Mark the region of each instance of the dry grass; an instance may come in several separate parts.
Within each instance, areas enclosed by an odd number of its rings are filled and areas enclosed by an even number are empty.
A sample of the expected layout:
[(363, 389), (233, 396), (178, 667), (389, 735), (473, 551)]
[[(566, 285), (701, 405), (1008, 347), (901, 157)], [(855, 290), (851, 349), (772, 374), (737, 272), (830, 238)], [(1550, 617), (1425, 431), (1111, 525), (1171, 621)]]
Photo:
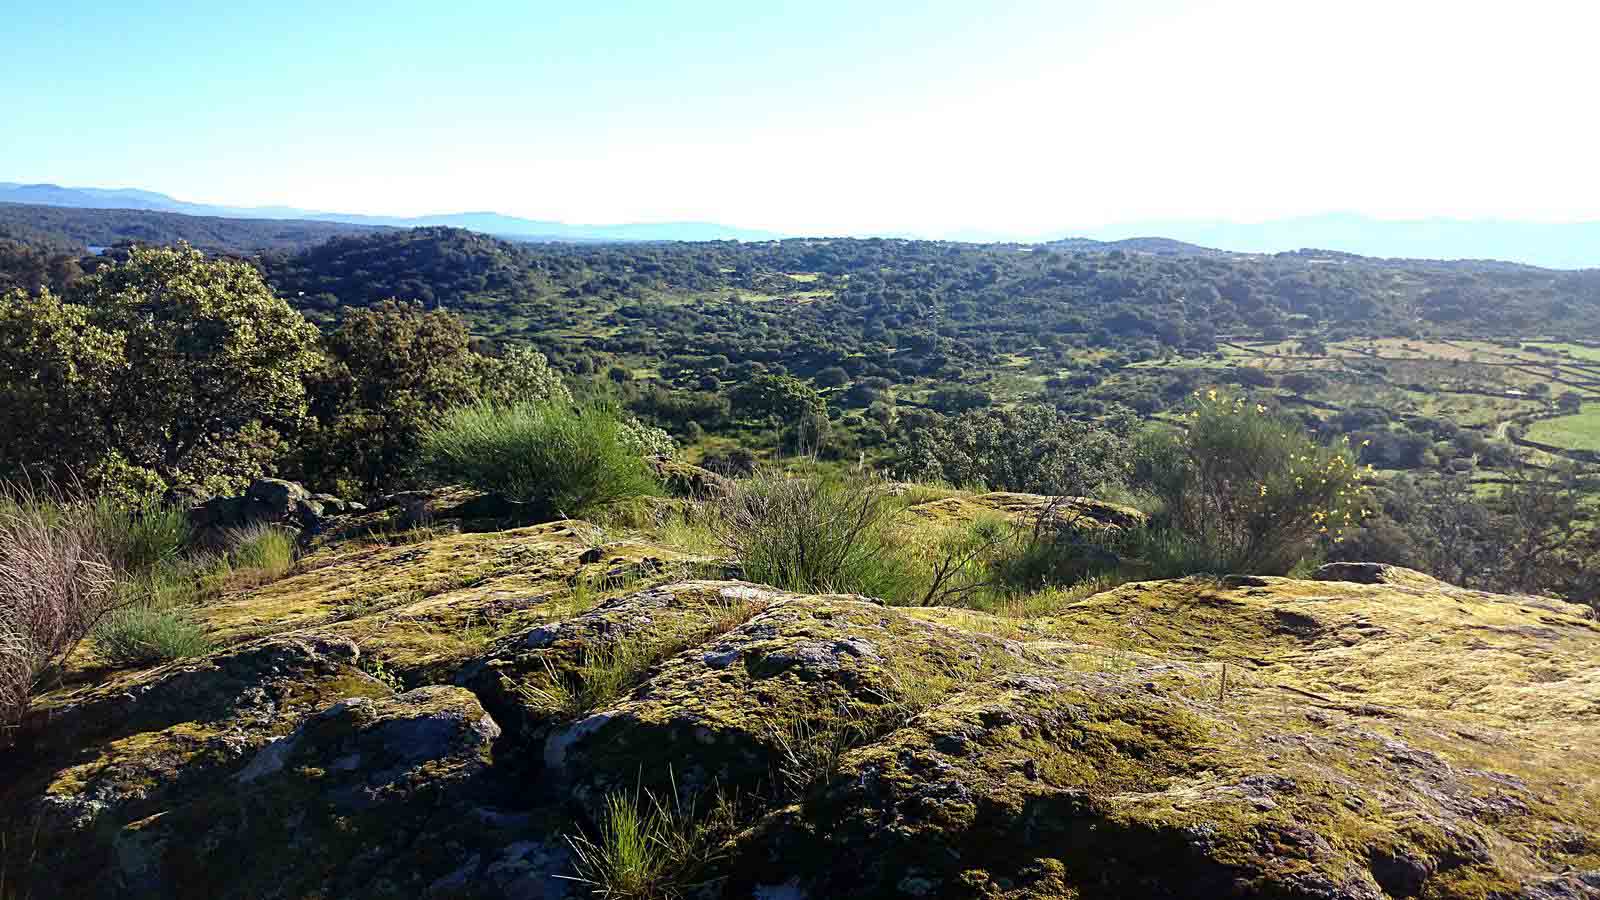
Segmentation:
[(45, 672), (61, 662), (121, 600), (104, 537), (84, 505), (67, 503), (47, 493), (7, 488), (0, 495), (0, 683), (0, 729), (0, 746), (8, 742), (9, 727), (19, 721)]

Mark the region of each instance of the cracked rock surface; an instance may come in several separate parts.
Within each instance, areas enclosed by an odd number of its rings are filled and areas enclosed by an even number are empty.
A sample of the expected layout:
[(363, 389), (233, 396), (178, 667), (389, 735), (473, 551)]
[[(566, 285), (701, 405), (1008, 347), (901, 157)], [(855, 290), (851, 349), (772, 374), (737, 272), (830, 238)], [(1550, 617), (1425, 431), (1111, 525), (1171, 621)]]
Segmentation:
[[(597, 539), (593, 525), (565, 522), (439, 534), (397, 546), (345, 537), (325, 543), (285, 580), (232, 594), (203, 613), (225, 646), (209, 657), (140, 670), (92, 670), (41, 700), (17, 748), (0, 758), (0, 828), (30, 838), (34, 897), (400, 898), (579, 898), (568, 835), (590, 833), (605, 798), (619, 793), (738, 798), (738, 819), (692, 897), (809, 898), (1600, 898), (1600, 626), (1569, 603), (1461, 590), (1406, 570), (1358, 565), (1322, 569), (1317, 580), (1251, 577), (1125, 584), (1024, 621), (964, 610), (893, 608), (863, 596), (795, 594), (694, 572), (695, 556), (637, 535)], [(1022, 494), (961, 501), (991, 511), (1029, 506)], [(606, 689), (586, 689), (606, 667), (620, 673)], [(959, 505), (938, 500), (928, 516), (960, 515)]]

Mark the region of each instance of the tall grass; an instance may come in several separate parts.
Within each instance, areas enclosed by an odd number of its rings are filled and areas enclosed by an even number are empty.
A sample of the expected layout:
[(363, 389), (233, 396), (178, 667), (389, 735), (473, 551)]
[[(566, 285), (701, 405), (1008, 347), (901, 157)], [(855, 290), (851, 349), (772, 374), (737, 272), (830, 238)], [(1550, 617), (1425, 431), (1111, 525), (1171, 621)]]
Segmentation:
[(906, 595), (915, 575), (905, 555), (898, 552), (889, 529), (898, 510), (881, 484), (862, 478), (832, 478), (816, 473), (790, 475), (765, 467), (737, 485), (722, 502), (713, 527), (719, 542), (738, 559), (747, 579), (787, 590), (848, 592), (888, 598)]
[(566, 879), (588, 886), (592, 896), (622, 900), (673, 900), (690, 895), (698, 886), (705, 869), (719, 858), (723, 843), (732, 832), (737, 816), (732, 803), (719, 792), (711, 809), (701, 816), (691, 804), (680, 800), (675, 782), (669, 778), (666, 800), (641, 787), (632, 793), (612, 791), (604, 797), (594, 836), (582, 834), (567, 837), (573, 852), (574, 874)]
[(118, 584), (124, 602), (97, 624), (92, 635), (101, 657), (121, 665), (145, 664), (204, 655), (213, 645), (193, 613), (195, 608), (224, 591), (267, 583), (283, 576), (293, 567), (298, 550), (292, 533), (263, 523), (232, 530), (225, 535), (223, 553), (184, 555), (182, 546), (174, 548), (170, 541), (187, 530), (161, 525), (158, 520), (148, 530), (156, 539), (141, 538), (133, 546), (163, 550), (127, 556), (142, 562), (143, 567), (119, 569)]
[(87, 511), (92, 526), (101, 537), (109, 558), (118, 569), (125, 572), (140, 572), (177, 562), (190, 545), (193, 535), (187, 512), (179, 507), (151, 504), (130, 508), (103, 496), (88, 503)]
[(297, 557), (298, 549), (294, 535), (285, 529), (265, 524), (257, 524), (230, 531), (227, 536), (227, 544), (231, 548), (225, 556), (226, 565), (235, 573), (242, 573), (251, 581), (262, 583), (282, 577), (292, 569)]
[(0, 490), (0, 746), (9, 742), (9, 728), (21, 718), (40, 679), (50, 668), (60, 663), (120, 601), (106, 539), (82, 504), (67, 503), (60, 495), (10, 485)]
[(592, 401), (579, 406), (563, 404), (481, 404), (455, 409), (423, 437), (422, 454), (425, 467), (438, 479), (460, 482), (531, 505), (541, 515), (583, 516), (619, 500), (658, 493), (659, 483), (637, 450), (633, 438), (617, 409), (607, 403)]

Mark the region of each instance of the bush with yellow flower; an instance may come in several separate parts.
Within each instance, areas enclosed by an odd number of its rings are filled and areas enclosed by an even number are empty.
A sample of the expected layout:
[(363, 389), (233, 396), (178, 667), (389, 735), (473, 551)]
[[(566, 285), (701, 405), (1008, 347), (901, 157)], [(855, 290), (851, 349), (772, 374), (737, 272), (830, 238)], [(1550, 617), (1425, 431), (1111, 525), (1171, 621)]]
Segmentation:
[(1355, 450), (1346, 438), (1331, 445), (1320, 444), (1300, 425), (1249, 399), (1213, 389), (1195, 393), (1192, 409), (1185, 415), (1183, 435), (1174, 438), (1173, 467), (1154, 485), (1165, 504), (1164, 517), (1167, 527), (1206, 547), (1213, 559), (1230, 571), (1268, 574), (1285, 572), (1313, 552), (1318, 541), (1338, 542), (1369, 513), (1372, 505), (1362, 481), (1371, 471), (1357, 466)]

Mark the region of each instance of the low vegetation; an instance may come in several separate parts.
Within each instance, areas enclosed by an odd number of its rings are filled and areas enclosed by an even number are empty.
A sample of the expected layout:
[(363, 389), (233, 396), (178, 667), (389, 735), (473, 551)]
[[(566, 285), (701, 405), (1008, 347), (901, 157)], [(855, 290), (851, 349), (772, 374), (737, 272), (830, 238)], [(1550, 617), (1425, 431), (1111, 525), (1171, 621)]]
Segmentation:
[(580, 833), (567, 839), (574, 856), (574, 874), (568, 879), (589, 888), (592, 896), (622, 900), (675, 900), (689, 895), (700, 883), (708, 866), (717, 860), (723, 842), (730, 837), (736, 820), (730, 802), (718, 793), (711, 808), (702, 812), (679, 798), (675, 783), (670, 779), (665, 799), (642, 787), (631, 793), (613, 790), (604, 797), (593, 835)]
[(103, 496), (91, 499), (49, 486), (10, 485), (0, 489), (0, 728), (11, 729), (26, 710), (32, 695), (50, 684), (54, 674), (81, 645), (89, 646), (100, 660), (115, 665), (149, 664), (205, 654), (213, 644), (194, 616), (196, 608), (222, 592), (274, 581), (291, 570), (298, 552), (294, 535), (278, 527), (256, 526), (228, 532), (220, 549), (200, 549), (184, 510), (157, 503), (125, 504)]
[(1157, 527), (1170, 533), (1162, 539), (1201, 548), (1213, 571), (1283, 574), (1305, 557), (1313, 542), (1322, 539), (1336, 543), (1370, 514), (1368, 499), (1347, 438), (1330, 446), (1318, 445), (1300, 426), (1242, 397), (1220, 394), (1214, 389), (1196, 397), (1183, 434), (1151, 455), (1159, 461), (1149, 486), (1163, 505)]
[(31, 695), (56, 664), (61, 662), (121, 600), (106, 537), (92, 508), (64, 503), (52, 494), (11, 487), (0, 493), (0, 730), (0, 747), (7, 743), (7, 733), (27, 709)]
[(794, 591), (862, 593), (882, 597), (896, 596), (907, 574), (892, 546), (889, 528), (898, 508), (890, 503), (883, 485), (871, 480), (827, 477), (816, 473), (794, 477), (776, 468), (765, 468), (743, 481), (723, 502), (712, 527), (723, 546), (739, 560), (747, 579)]
[(578, 406), (557, 403), (500, 405), (481, 403), (450, 411), (440, 425), (424, 434), (421, 450), (425, 469), (444, 482), (461, 482), (528, 505), (539, 515), (578, 517), (619, 501), (655, 493), (660, 489), (622, 415), (612, 407), (594, 402)]

